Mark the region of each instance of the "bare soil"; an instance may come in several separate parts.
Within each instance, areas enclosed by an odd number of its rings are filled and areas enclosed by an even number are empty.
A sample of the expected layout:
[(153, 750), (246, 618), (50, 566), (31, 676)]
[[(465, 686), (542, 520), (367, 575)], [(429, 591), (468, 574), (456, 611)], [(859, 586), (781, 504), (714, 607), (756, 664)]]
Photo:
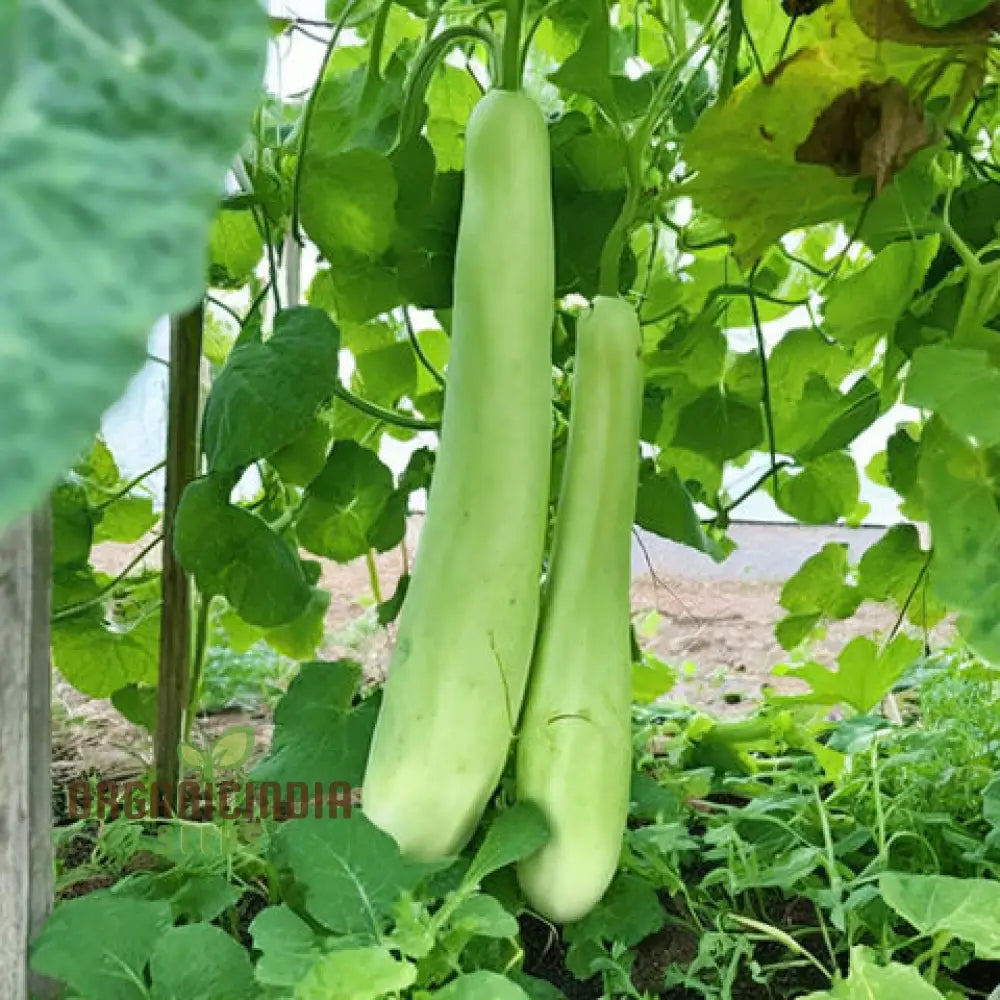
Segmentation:
[[(789, 659), (775, 638), (774, 625), (784, 614), (779, 603), (781, 585), (761, 581), (699, 580), (657, 576), (656, 582), (647, 575), (633, 582), (632, 605), (637, 615), (653, 612), (661, 616), (657, 630), (643, 645), (681, 671), (681, 679), (672, 696), (718, 714), (743, 716), (767, 685), (784, 692), (797, 689), (795, 681), (772, 676), (773, 668)], [(812, 657), (829, 666), (835, 666), (838, 653), (852, 637), (885, 632), (893, 626), (897, 613), (887, 605), (863, 605), (850, 621), (831, 623), (824, 637), (813, 646)]]

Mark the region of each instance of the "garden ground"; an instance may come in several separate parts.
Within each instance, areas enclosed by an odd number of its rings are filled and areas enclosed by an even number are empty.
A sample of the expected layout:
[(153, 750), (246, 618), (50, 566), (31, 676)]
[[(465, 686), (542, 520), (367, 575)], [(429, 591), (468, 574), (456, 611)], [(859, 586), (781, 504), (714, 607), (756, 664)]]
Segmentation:
[[(765, 684), (793, 686), (795, 682), (771, 677), (771, 669), (785, 657), (774, 635), (774, 622), (782, 615), (779, 603), (781, 585), (803, 561), (830, 541), (847, 542), (854, 560), (882, 534), (879, 528), (837, 529), (750, 523), (733, 526), (732, 535), (740, 547), (724, 563), (716, 564), (701, 553), (646, 535), (634, 547), (633, 609), (646, 647), (679, 670), (678, 697), (719, 715), (742, 715)], [(104, 700), (90, 700), (57, 678), (54, 696), (54, 779), (57, 785), (82, 774), (95, 774), (112, 781), (141, 774), (150, 759), (150, 742), (144, 731), (128, 722)], [(363, 559), (347, 565), (327, 564), (320, 584), (331, 593), (322, 658), (350, 656), (362, 661), (369, 678), (381, 678), (391, 649), (391, 632), (373, 627), (368, 570)], [(866, 604), (848, 621), (833, 624), (814, 648), (813, 656), (829, 664), (852, 636), (890, 628), (896, 615), (889, 606)], [(268, 747), (271, 726), (269, 712), (236, 709), (200, 720), (198, 730), (207, 738), (234, 725), (253, 724), (260, 753)], [(95, 551), (95, 565), (112, 572), (126, 564), (142, 543), (132, 546), (106, 545)], [(390, 552), (377, 559), (382, 588), (389, 595), (401, 571), (401, 552)], [(416, 533), (411, 530), (408, 548), (413, 552)]]

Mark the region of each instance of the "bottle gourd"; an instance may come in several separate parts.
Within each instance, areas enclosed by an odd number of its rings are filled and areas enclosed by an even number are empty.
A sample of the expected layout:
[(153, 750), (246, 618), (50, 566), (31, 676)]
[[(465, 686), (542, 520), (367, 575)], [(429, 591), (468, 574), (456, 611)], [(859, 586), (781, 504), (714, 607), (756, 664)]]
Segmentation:
[(458, 853), (471, 836), (501, 776), (523, 698), (538, 619), (539, 589), (547, 517), (551, 437), (551, 333), (554, 309), (554, 247), (548, 131), (540, 109), (525, 93), (494, 90), (481, 99), (471, 114), (465, 138), (465, 179), (455, 262), (453, 319), (441, 440), (410, 586), (403, 606), (362, 790), (366, 816), (396, 840), (405, 855), (426, 861)]
[(632, 761), (630, 612), (631, 542), (637, 483), (642, 392), (641, 336), (637, 313), (625, 299), (599, 296), (578, 322), (569, 436), (539, 631), (517, 748), (516, 781), (518, 798), (538, 804), (552, 827), (550, 841), (518, 867), (518, 879), (532, 907), (560, 924), (580, 919), (601, 899), (617, 867), (628, 810)]

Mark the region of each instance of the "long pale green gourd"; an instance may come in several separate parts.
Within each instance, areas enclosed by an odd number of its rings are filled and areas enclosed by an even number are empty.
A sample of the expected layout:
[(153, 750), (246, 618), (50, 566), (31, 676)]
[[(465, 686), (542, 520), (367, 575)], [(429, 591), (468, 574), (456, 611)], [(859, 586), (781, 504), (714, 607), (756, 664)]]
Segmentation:
[(519, 866), (518, 879), (531, 905), (550, 920), (567, 923), (580, 919), (601, 899), (617, 867), (628, 810), (632, 752), (631, 738), (630, 557), (637, 482), (642, 391), (641, 334), (636, 310), (621, 298), (599, 297), (579, 321), (568, 447), (538, 638), (518, 744), (516, 781), (518, 798), (539, 805), (549, 822), (552, 834), (546, 846)]
[(363, 805), (368, 818), (396, 839), (405, 855), (436, 860), (459, 851), (471, 836), (501, 776), (521, 706), (538, 619), (539, 587), (547, 516), (551, 437), (551, 332), (554, 308), (554, 247), (548, 131), (539, 108), (522, 92), (490, 91), (471, 114), (466, 134), (464, 190), (456, 255), (453, 320), (441, 441), (411, 583), (403, 607), (363, 786)]

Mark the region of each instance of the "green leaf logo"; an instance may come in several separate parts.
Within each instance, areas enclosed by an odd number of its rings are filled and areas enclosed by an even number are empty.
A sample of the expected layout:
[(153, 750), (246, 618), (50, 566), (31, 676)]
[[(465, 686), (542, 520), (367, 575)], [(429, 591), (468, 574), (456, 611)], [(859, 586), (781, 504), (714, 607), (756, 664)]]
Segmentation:
[(184, 767), (191, 770), (199, 771), (203, 770), (205, 764), (205, 760), (200, 750), (192, 744), (186, 743), (181, 743), (180, 752), (181, 761)]
[(228, 730), (216, 741), (211, 750), (213, 764), (217, 769), (234, 769), (245, 763), (250, 757), (254, 748), (254, 731), (251, 725), (232, 728)]
[(235, 770), (247, 761), (252, 754), (255, 745), (253, 726), (246, 725), (229, 728), (204, 751), (189, 743), (182, 743), (180, 750), (181, 762), (186, 769), (198, 772), (205, 776), (210, 776), (219, 770)]

